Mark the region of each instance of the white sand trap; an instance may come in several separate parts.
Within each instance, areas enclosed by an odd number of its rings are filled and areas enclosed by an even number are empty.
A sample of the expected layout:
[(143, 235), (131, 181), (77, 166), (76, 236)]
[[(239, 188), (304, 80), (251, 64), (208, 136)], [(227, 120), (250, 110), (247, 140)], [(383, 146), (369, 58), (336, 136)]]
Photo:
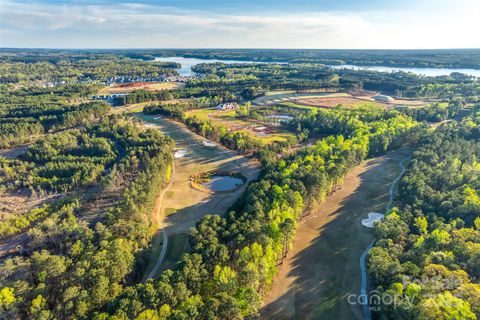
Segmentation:
[(380, 221), (384, 218), (385, 215), (377, 212), (370, 212), (367, 219), (363, 219), (361, 222), (365, 227), (372, 228), (374, 227), (374, 223)]
[(177, 150), (174, 154), (174, 158), (184, 158), (186, 156), (187, 152), (187, 151), (183, 149), (181, 149)]
[(160, 116), (155, 117), (152, 119), (156, 120), (161, 119), (164, 117)]
[(204, 146), (211, 147), (215, 147), (216, 145), (217, 144), (209, 140), (204, 140), (203, 142)]

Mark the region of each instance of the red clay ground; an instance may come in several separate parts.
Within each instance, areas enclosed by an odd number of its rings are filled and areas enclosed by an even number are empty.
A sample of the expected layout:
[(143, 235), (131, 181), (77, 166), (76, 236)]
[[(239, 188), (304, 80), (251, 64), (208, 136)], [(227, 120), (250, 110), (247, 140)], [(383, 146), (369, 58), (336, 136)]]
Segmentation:
[(423, 106), (427, 104), (426, 102), (417, 100), (396, 99), (390, 102), (378, 102), (373, 100), (373, 98), (366, 96), (360, 96), (356, 97), (352, 96), (353, 97), (331, 97), (319, 98), (299, 99), (295, 101), (296, 104), (310, 106), (327, 108), (331, 108), (339, 105), (340, 104), (346, 107), (357, 107), (363, 105), (385, 107), (392, 107), (397, 105), (414, 106)]
[(335, 107), (340, 104), (346, 107), (355, 107), (364, 104), (379, 106), (383, 106), (383, 104), (371, 101), (364, 100), (351, 97), (326, 97), (324, 98), (317, 98), (303, 99), (299, 99), (295, 101), (296, 104), (309, 106), (329, 108)]
[(127, 93), (132, 92), (136, 90), (157, 91), (162, 90), (174, 89), (184, 85), (179, 83), (173, 82), (135, 82), (133, 83), (116, 84), (107, 87), (101, 90), (100, 94), (110, 94)]

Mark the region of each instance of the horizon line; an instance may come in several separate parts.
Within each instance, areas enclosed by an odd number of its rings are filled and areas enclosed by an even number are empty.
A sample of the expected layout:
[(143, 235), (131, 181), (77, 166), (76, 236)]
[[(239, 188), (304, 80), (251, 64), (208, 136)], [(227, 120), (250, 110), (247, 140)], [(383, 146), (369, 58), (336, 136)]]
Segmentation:
[(0, 50), (20, 50), (24, 49), (37, 50), (355, 50), (362, 51), (360, 50), (377, 51), (425, 51), (432, 50), (436, 51), (445, 50), (480, 50), (480, 47), (462, 47), (428, 48), (304, 48), (300, 47), (296, 48), (266, 47), (233, 47), (229, 48), (221, 47), (110, 47), (112, 48), (106, 47), (4, 47), (0, 46)]

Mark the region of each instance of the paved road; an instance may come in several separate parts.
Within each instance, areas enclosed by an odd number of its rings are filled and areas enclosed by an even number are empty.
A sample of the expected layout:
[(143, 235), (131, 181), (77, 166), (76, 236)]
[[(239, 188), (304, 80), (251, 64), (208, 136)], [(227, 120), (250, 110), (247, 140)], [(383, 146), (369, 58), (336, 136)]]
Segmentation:
[[(159, 203), (157, 203), (156, 210), (154, 214), (158, 225), (160, 228), (162, 211), (164, 204), (164, 199), (166, 191), (171, 187), (175, 174), (175, 164), (176, 163), (172, 162), (171, 176), (168, 184), (162, 191), (158, 198)], [(168, 245), (168, 235), (166, 230), (160, 230), (163, 238), (162, 246), (160, 254), (158, 258), (154, 267), (148, 275), (145, 280), (146, 281), (149, 279), (154, 277), (163, 261), (165, 257), (166, 252)]]
[(154, 277), (154, 276), (157, 272), (159, 268), (162, 263), (165, 256), (168, 245), (168, 237), (166, 231), (160, 231), (162, 234), (163, 238), (163, 242), (161, 251), (156, 263), (154, 267), (148, 275), (145, 280), (145, 281), (149, 279)]

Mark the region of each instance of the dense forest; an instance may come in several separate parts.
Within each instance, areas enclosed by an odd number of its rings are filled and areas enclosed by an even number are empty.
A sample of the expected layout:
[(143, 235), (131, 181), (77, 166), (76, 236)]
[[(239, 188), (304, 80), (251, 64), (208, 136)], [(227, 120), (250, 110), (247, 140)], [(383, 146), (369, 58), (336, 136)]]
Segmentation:
[(172, 159), (171, 153), (172, 141), (154, 130), (143, 131), (126, 119), (111, 117), (95, 124), (42, 139), (32, 146), (20, 160), (1, 160), (0, 176), (7, 181), (8, 189), (29, 187), (37, 193), (55, 192), (88, 188), (87, 192), (69, 194), (60, 200), (2, 222), (2, 236), (26, 231), (31, 241), (22, 249), (30, 254), (4, 259), (0, 266), (0, 281), (3, 287), (1, 297), (2, 316), (45, 319), (58, 318), (82, 318), (116, 297), (126, 283), (133, 282), (142, 274), (142, 257), (149, 254), (146, 250), (151, 235), (149, 218), (159, 189), (168, 180)]
[(52, 132), (89, 124), (93, 122), (101, 116), (106, 114), (109, 107), (106, 103), (98, 101), (90, 101), (86, 100), (88, 96), (95, 92), (96, 86), (69, 85), (61, 88), (43, 88), (39, 87), (14, 89), (4, 86), (0, 92), (0, 103), (2, 107), (0, 111), (0, 149), (18, 144), (32, 141), (35, 137), (48, 132)]
[(382, 296), (387, 295), (397, 297), (397, 305), (382, 305), (382, 310), (389, 319), (474, 319), (480, 318), (480, 286), (478, 282), (480, 275), (480, 199), (478, 194), (480, 189), (479, 179), (480, 133), (479, 129), (480, 119), (478, 113), (472, 117), (440, 127), (437, 131), (424, 137), (414, 154), (408, 169), (399, 186), (398, 207), (391, 210), (387, 218), (376, 226), (375, 233), (378, 240), (369, 255), (369, 269), (375, 280), (375, 285)]

